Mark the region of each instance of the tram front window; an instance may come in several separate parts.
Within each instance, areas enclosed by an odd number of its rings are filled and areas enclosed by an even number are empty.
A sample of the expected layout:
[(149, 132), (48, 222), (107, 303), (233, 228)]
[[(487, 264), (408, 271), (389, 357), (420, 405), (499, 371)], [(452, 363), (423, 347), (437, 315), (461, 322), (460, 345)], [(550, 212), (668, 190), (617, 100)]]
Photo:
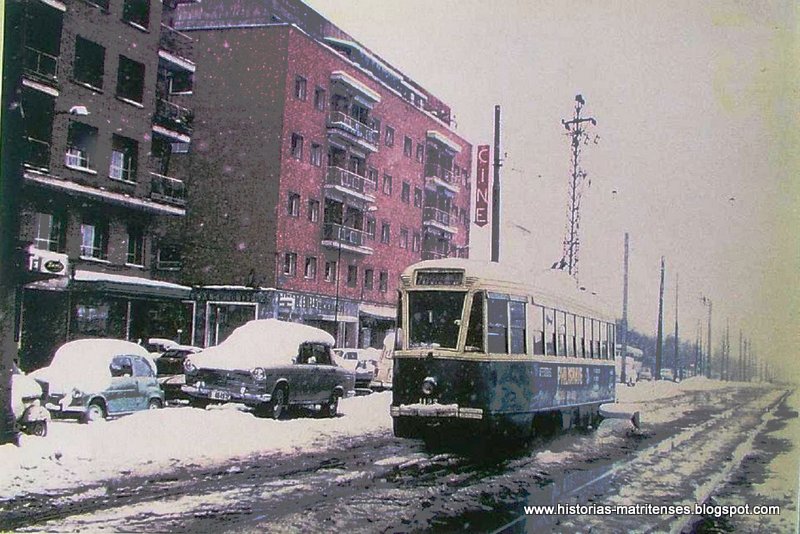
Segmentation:
[(450, 291), (420, 291), (408, 293), (409, 319), (409, 348), (456, 348), (460, 325), (460, 321), (466, 293)]

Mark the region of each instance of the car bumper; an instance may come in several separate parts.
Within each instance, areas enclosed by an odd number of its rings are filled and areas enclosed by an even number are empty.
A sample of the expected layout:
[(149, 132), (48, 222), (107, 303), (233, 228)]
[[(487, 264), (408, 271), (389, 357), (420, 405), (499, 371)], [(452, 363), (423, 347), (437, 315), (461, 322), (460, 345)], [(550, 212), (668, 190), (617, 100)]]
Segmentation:
[(185, 393), (194, 397), (225, 402), (240, 402), (246, 404), (259, 404), (271, 401), (271, 394), (267, 393), (255, 393), (244, 391), (235, 391), (188, 385), (183, 385), (180, 390)]
[(439, 404), (417, 404), (413, 405), (409, 405), (391, 406), (390, 413), (392, 417), (410, 416), (419, 417), (443, 418), (466, 419), (483, 419), (483, 410), (479, 408), (463, 408), (456, 404), (445, 405)]

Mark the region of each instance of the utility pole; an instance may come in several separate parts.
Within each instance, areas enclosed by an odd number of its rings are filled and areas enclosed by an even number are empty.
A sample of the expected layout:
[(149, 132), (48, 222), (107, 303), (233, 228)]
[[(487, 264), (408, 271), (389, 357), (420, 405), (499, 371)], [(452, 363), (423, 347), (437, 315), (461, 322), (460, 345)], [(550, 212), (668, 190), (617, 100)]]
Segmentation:
[(572, 153), (571, 158), (572, 167), (569, 191), (569, 198), (567, 210), (567, 227), (563, 244), (563, 255), (560, 261), (554, 263), (554, 268), (566, 269), (568, 273), (577, 279), (578, 261), (580, 214), (580, 206), (583, 193), (583, 186), (588, 174), (581, 168), (579, 160), (582, 145), (588, 141), (588, 135), (584, 123), (590, 122), (592, 125), (596, 125), (596, 121), (593, 117), (582, 118), (581, 113), (585, 101), (579, 93), (575, 98), (575, 116), (569, 121), (562, 119), (562, 123), (571, 138)]
[(621, 346), (621, 383), (626, 384), (627, 380), (626, 370), (627, 348), (628, 322), (628, 296), (629, 266), (629, 234), (625, 231), (624, 238), (624, 266), (623, 289), (622, 327)]
[(660, 380), (661, 367), (662, 363), (663, 337), (663, 306), (664, 284), (665, 269), (664, 256), (661, 257), (660, 280), (659, 301), (657, 335), (657, 343), (656, 347), (654, 379), (656, 380)]
[(701, 300), (703, 304), (708, 306), (708, 319), (707, 334), (708, 338), (707, 343), (707, 350), (706, 359), (704, 367), (705, 371), (705, 375), (707, 378), (711, 378), (711, 369), (712, 353), (713, 349), (711, 344), (712, 340), (712, 332), (711, 328), (712, 324), (712, 308), (713, 304), (711, 299), (702, 295)]
[(676, 284), (675, 307), (674, 343), (674, 360), (673, 364), (675, 368), (675, 376), (677, 376), (679, 380), (683, 380), (683, 366), (679, 354), (679, 339), (678, 312), (679, 278), (676, 272)]
[(699, 320), (696, 331), (695, 344), (695, 361), (694, 372), (693, 377), (699, 375), (701, 362), (700, 357), (700, 345), (699, 341), (700, 337), (700, 327)]
[(494, 132), (494, 176), (492, 194), (492, 216), (491, 251), (491, 261), (496, 263), (499, 262), (499, 244), (500, 238), (499, 234), (500, 224), (500, 169), (501, 165), (500, 148), (500, 106), (496, 104), (495, 109)]

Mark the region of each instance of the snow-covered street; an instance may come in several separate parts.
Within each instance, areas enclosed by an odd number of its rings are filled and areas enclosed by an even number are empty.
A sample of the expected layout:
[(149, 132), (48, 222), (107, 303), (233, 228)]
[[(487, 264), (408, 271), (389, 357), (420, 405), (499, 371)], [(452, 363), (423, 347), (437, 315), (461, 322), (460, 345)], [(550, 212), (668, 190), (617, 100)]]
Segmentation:
[[(336, 527), (367, 531), (391, 527), (397, 531), (453, 527), (466, 520), (481, 530), (491, 530), (508, 523), (521, 532), (539, 525), (522, 515), (521, 503), (573, 503), (596, 499), (606, 503), (645, 503), (678, 504), (712, 498), (735, 476), (743, 459), (755, 455), (753, 440), (770, 424), (782, 434), (781, 450), (761, 451), (764, 481), (752, 494), (788, 507), (769, 525), (791, 526), (797, 494), (786, 468), (796, 464), (798, 442), (785, 437), (798, 430), (797, 412), (786, 408), (781, 420), (789, 425), (785, 428), (774, 427), (778, 415), (761, 416), (782, 396), (782, 390), (756, 385), (692, 379), (682, 383), (648, 382), (618, 389), (619, 403), (642, 412), (642, 434), (631, 434), (621, 421), (609, 421), (592, 433), (570, 433), (547, 440), (489, 465), (451, 452), (426, 448), (421, 442), (392, 438), (389, 391), (341, 401), (341, 416), (329, 420), (304, 411), (283, 422), (257, 418), (232, 404), (204, 410), (182, 406), (142, 412), (115, 420), (88, 424), (55, 421), (47, 438), (24, 436), (21, 447), (0, 447), (3, 523), (22, 530), (151, 530), (273, 528), (301, 531), (320, 521), (333, 521)], [(598, 516), (568, 517), (562, 525), (577, 528), (610, 525)], [(620, 518), (618, 528), (631, 528), (630, 518)], [(657, 530), (665, 518), (650, 518)], [(687, 526), (692, 517), (678, 518)], [(409, 506), (420, 499), (429, 504)], [(797, 405), (796, 393), (788, 405)], [(169, 499), (157, 505), (156, 497)], [(227, 516), (225, 525), (215, 523)]]

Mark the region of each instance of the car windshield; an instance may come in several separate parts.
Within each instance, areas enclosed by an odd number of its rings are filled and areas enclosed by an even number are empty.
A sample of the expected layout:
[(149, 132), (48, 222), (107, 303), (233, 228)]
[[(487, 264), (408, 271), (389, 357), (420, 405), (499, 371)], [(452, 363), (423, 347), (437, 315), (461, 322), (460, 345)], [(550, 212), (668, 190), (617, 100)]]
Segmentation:
[(456, 348), (462, 313), (466, 292), (456, 291), (416, 291), (408, 293), (409, 317), (409, 348)]

